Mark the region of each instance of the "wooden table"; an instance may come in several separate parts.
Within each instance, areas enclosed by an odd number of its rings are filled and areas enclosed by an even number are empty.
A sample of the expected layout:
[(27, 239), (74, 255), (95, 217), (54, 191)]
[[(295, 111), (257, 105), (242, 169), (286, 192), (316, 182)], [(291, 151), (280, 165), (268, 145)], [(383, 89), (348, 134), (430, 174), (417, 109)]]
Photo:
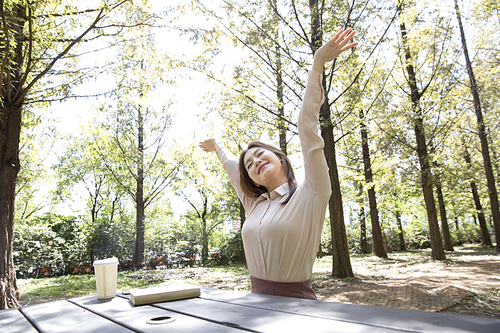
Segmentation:
[(96, 296), (92, 296), (40, 304), (0, 311), (0, 333), (17, 332), (96, 332), (103, 333), (126, 332), (270, 332), (303, 332), (307, 333), (324, 332), (368, 332), (372, 333), (407, 332), (467, 332), (500, 333), (500, 320), (435, 313), (299, 299), (203, 288), (201, 297), (134, 307), (126, 295), (120, 294), (109, 300), (98, 300)]

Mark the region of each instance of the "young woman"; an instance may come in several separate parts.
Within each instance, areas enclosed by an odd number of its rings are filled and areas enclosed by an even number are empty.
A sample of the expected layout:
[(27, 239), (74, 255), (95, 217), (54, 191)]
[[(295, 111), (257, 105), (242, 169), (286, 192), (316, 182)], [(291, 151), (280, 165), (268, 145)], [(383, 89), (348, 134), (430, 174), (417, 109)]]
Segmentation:
[(315, 52), (312, 70), (309, 72), (302, 105), (298, 119), (298, 129), (304, 164), (305, 178), (303, 184), (297, 185), (290, 161), (279, 149), (259, 142), (251, 142), (245, 150), (241, 152), (239, 162), (218, 140), (210, 139), (199, 143), (199, 147), (207, 152), (216, 152), (247, 213), (247, 217), (242, 230), (242, 237), (251, 283), (251, 292), (256, 293), (300, 298), (317, 299), (311, 287), (312, 269), (319, 246), (327, 205), (331, 194), (331, 190), (327, 164), (323, 152), (324, 143), (318, 131), (319, 110), (324, 101), (322, 82), (323, 65), (331, 61), (344, 51), (359, 44), (349, 42), (356, 32), (350, 29), (339, 31), (334, 37)]

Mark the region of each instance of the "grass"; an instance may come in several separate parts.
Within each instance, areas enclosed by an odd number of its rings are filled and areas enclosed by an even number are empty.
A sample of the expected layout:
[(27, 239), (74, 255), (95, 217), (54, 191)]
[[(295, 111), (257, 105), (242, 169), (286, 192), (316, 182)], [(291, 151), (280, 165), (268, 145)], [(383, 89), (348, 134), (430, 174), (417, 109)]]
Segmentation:
[[(180, 281), (191, 284), (198, 285), (204, 285), (212, 281), (240, 278), (244, 279), (248, 277), (248, 272), (245, 266), (241, 265), (233, 265), (233, 266), (175, 269), (163, 271), (157, 271), (146, 270), (118, 272), (117, 283), (117, 291), (157, 286), (163, 283), (171, 283)], [(33, 279), (20, 279), (17, 281), (20, 292), (20, 302), (22, 306), (32, 304), (64, 299), (94, 295), (96, 294), (95, 278), (93, 274), (86, 274), (84, 275), (71, 275), (56, 277)], [(244, 286), (239, 290), (247, 290)]]
[[(21, 304), (28, 304), (36, 300), (42, 300), (47, 301), (85, 296), (96, 294), (96, 287), (94, 275), (90, 274), (84, 275), (71, 275), (56, 277), (33, 279), (22, 279), (18, 280), (18, 284), (20, 292), (20, 298)], [(117, 280), (117, 290), (121, 290), (153, 286), (160, 284), (143, 279), (138, 279), (131, 276), (129, 272), (119, 272)]]

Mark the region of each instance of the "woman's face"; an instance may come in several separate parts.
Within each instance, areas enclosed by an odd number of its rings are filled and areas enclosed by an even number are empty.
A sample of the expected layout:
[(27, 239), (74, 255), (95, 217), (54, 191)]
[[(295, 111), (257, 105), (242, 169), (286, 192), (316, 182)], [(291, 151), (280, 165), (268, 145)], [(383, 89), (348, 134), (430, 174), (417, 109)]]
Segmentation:
[(247, 151), (244, 157), (244, 164), (249, 176), (257, 185), (264, 186), (270, 192), (279, 186), (283, 184), (286, 180), (280, 159), (276, 154), (264, 148), (258, 147), (254, 147)]

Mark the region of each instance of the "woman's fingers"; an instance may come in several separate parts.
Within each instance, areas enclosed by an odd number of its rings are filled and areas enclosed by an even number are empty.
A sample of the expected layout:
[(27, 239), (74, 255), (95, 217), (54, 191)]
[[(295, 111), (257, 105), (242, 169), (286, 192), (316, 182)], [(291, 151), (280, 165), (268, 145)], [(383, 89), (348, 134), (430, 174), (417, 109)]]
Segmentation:
[(214, 139), (209, 139), (198, 143), (199, 148), (200, 148), (206, 152), (210, 152), (215, 150), (215, 148)]
[(337, 43), (340, 44), (344, 41), (346, 36), (346, 35), (353, 29), (349, 28), (348, 29), (344, 31), (344, 29), (341, 29), (341, 33), (342, 32), (338, 38), (336, 40)]
[(335, 36), (330, 40), (332, 41), (337, 41), (344, 31), (344, 29), (341, 29), (341, 30), (337, 32)]
[(360, 44), (357, 42), (352, 43), (348, 44), (357, 32), (349, 28), (349, 29), (345, 30), (335, 41), (335, 42), (338, 46), (340, 48), (340, 52), (343, 52), (349, 49), (358, 45)]

